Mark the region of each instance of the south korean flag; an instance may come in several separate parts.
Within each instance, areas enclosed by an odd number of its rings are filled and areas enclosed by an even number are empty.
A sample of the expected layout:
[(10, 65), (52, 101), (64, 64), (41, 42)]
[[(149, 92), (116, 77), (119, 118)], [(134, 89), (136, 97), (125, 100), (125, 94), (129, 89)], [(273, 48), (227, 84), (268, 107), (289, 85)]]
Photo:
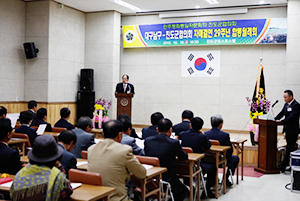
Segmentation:
[(220, 77), (220, 60), (221, 54), (219, 50), (214, 50), (212, 51), (182, 51), (181, 66), (181, 76), (184, 77)]

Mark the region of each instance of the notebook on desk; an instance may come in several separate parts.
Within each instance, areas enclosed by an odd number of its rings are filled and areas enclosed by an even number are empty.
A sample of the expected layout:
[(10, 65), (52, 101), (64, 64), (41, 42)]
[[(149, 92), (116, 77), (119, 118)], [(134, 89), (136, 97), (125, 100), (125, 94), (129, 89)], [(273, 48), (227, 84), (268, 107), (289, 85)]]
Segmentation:
[(43, 135), (46, 128), (47, 124), (40, 124), (38, 128), (36, 133), (38, 134), (36, 135)]

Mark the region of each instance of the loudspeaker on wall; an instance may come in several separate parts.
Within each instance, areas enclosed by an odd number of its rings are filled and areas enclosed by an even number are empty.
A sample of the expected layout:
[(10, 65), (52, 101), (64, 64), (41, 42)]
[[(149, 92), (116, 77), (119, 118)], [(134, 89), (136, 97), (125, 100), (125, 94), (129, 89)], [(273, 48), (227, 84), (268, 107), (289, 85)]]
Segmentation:
[(35, 46), (33, 42), (26, 42), (28, 43), (23, 43), (25, 53), (26, 57), (26, 59), (31, 59), (37, 57), (37, 53), (39, 52), (39, 49), (35, 48)]

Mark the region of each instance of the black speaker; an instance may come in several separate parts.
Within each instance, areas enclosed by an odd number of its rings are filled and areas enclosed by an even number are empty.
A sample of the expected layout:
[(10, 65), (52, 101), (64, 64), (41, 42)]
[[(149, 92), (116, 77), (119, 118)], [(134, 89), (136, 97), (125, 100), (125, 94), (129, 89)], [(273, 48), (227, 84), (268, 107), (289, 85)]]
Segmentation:
[(93, 118), (93, 114), (95, 101), (95, 92), (93, 91), (78, 91), (77, 96), (77, 121), (82, 116), (88, 116), (91, 118)]
[(27, 59), (31, 59), (37, 57), (37, 53), (39, 52), (39, 49), (35, 48), (35, 46), (33, 42), (26, 42), (28, 43), (23, 43), (25, 54)]
[(94, 70), (92, 69), (81, 69), (80, 84), (80, 90), (85, 91), (93, 91), (94, 89)]

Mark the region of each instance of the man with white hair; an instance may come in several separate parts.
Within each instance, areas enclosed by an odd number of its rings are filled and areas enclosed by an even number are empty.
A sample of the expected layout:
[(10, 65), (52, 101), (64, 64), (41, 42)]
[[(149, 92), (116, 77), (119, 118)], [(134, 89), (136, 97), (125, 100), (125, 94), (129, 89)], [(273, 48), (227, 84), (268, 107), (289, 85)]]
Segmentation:
[(233, 171), (232, 172), (233, 175), (235, 171), (235, 170), (238, 165), (239, 161), (239, 157), (237, 156), (232, 155), (233, 152), (232, 143), (231, 144), (229, 133), (228, 133), (221, 131), (221, 129), (223, 125), (223, 119), (221, 115), (217, 114), (218, 115), (214, 115), (211, 117), (211, 121), (212, 129), (210, 130), (205, 132), (206, 137), (211, 140), (217, 140), (221, 143), (219, 144), (225, 146), (229, 146), (232, 148), (228, 150), (227, 149), (226, 155), (227, 161), (227, 165), (228, 169), (226, 175), (226, 185), (230, 187), (232, 184), (229, 180), (230, 173), (229, 170)]

